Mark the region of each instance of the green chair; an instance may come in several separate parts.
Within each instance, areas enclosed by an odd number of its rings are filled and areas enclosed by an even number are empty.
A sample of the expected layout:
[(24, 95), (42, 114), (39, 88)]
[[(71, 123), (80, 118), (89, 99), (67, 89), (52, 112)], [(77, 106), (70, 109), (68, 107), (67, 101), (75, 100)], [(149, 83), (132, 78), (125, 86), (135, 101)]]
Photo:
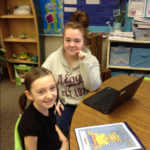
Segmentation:
[(14, 150), (23, 150), (23, 149), (20, 136), (18, 130), (18, 126), (22, 116), (20, 113), (19, 116), (17, 120), (15, 125), (14, 138), (15, 142), (14, 140), (14, 148), (15, 146)]
[(144, 77), (144, 80), (149, 81), (150, 81), (150, 77)]

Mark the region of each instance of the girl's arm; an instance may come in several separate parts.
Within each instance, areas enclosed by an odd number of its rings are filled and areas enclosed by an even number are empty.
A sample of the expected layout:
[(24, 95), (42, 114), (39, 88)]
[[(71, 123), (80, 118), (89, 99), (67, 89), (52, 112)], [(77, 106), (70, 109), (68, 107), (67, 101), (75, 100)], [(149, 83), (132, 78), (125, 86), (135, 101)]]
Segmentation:
[(60, 129), (56, 124), (55, 126), (56, 130), (62, 143), (62, 145), (60, 149), (61, 150), (69, 150), (69, 144), (68, 140), (64, 135)]
[(37, 143), (38, 137), (36, 136), (26, 136), (25, 138), (24, 136), (25, 150), (37, 150)]
[(100, 88), (101, 84), (102, 80), (101, 82), (100, 71), (100, 65), (96, 57), (90, 54), (86, 54), (84, 57), (79, 60), (80, 67), (80, 71), (84, 84), (85, 88), (89, 91), (94, 91)]

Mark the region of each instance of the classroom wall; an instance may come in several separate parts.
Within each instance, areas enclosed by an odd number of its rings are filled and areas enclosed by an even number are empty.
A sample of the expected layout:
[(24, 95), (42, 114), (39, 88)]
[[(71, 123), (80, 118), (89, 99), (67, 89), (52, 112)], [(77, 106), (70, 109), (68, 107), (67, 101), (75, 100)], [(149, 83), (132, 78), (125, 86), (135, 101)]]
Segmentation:
[(63, 40), (62, 36), (45, 36), (45, 58), (47, 58), (50, 54), (56, 50), (63, 44)]
[[(63, 37), (61, 36), (45, 36), (45, 58), (46, 58), (53, 52), (59, 48), (63, 43)], [(103, 43), (102, 47), (103, 45), (102, 56), (102, 66), (104, 67), (106, 66), (106, 62), (107, 48), (107, 42), (108, 42), (107, 38), (103, 38)]]

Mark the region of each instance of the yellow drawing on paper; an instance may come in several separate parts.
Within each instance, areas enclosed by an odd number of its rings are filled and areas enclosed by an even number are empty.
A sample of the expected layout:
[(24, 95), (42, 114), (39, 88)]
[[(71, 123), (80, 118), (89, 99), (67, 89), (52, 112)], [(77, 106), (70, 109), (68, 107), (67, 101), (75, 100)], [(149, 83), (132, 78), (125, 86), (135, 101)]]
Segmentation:
[(114, 131), (111, 132), (107, 135), (103, 133), (94, 133), (88, 130), (88, 132), (87, 130), (88, 134), (92, 137), (92, 142), (93, 142), (92, 146), (96, 147), (93, 149), (96, 150), (99, 148), (109, 144), (111, 142), (122, 142), (121, 138), (120, 137), (117, 133), (118, 132)]

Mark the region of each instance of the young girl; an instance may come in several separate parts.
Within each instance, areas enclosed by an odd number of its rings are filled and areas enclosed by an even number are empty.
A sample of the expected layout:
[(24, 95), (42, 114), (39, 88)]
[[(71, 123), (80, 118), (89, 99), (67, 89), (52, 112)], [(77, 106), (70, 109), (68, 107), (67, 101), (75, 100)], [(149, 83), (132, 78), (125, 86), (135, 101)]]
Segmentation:
[[(19, 101), (20, 107), (23, 112), (19, 125), (18, 124), (18, 129), (24, 149), (31, 150), (68, 150), (68, 141), (59, 128), (56, 124), (55, 113), (54, 115), (55, 108), (55, 104), (58, 98), (57, 87), (53, 76), (51, 72), (48, 70), (44, 68), (41, 67), (37, 67), (27, 73), (25, 79), (25, 89), (24, 93), (20, 96)], [(26, 109), (27, 98), (31, 101), (31, 103)]]
[(51, 54), (50, 55), (46, 60), (42, 66), (45, 68), (49, 69), (53, 74), (57, 82), (59, 90), (59, 97), (60, 99), (58, 104), (56, 108), (57, 112), (57, 117), (56, 115), (57, 123), (57, 124), (65, 135), (68, 136), (70, 123), (72, 119), (72, 117), (76, 107), (87, 93), (87, 92), (92, 91), (94, 91), (100, 88), (101, 83), (100, 72), (100, 66), (98, 61), (96, 57), (91, 54), (90, 50), (86, 47), (86, 43), (88, 38), (88, 32), (87, 28), (89, 24), (89, 19), (86, 13), (80, 10), (76, 11), (70, 20), (64, 27), (64, 34), (63, 32), (64, 38), (64, 44), (56, 51)]

